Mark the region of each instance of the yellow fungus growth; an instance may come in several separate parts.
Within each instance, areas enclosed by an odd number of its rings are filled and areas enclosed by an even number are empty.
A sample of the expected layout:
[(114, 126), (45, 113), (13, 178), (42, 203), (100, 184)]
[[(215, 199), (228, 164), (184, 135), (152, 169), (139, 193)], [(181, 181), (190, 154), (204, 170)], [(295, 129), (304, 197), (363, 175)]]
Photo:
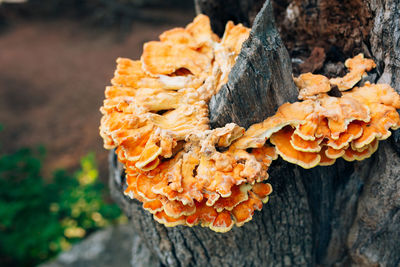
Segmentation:
[(322, 75), (317, 75), (310, 73), (305, 73), (296, 78), (295, 76), (294, 81), (296, 85), (299, 89), (299, 94), (298, 98), (301, 100), (309, 98), (315, 98), (316, 95), (330, 91), (331, 89), (330, 83), (328, 78)]
[[(159, 40), (145, 43), (141, 60), (135, 61), (123, 58), (117, 59), (117, 67), (110, 86), (106, 87), (104, 105), (100, 108), (102, 115), (100, 133), (106, 149), (115, 149), (120, 162), (124, 164), (126, 176), (126, 195), (143, 203), (143, 208), (153, 214), (155, 220), (167, 226), (185, 225), (190, 226), (200, 225), (218, 232), (227, 232), (235, 225), (239, 227), (251, 220), (256, 210), (261, 210), (263, 203), (267, 203), (273, 187), (268, 183), (268, 169), (278, 155), (287, 161), (305, 168), (332, 165), (339, 157), (350, 161), (366, 159), (377, 150), (379, 141), (389, 137), (392, 129), (400, 128), (400, 119), (396, 109), (400, 109), (400, 96), (388, 85), (366, 83), (363, 87), (354, 87), (365, 73), (375, 67), (374, 62), (359, 55), (345, 62), (349, 72), (345, 77), (329, 79), (321, 75), (307, 73), (293, 79), (299, 88), (299, 102), (283, 104), (274, 115), (246, 129), (232, 123), (216, 129), (210, 129), (208, 118), (208, 102), (228, 80), (228, 76), (251, 29), (228, 22), (223, 36), (220, 40), (211, 30), (209, 18), (200, 14), (185, 28), (177, 28), (161, 33)], [(327, 94), (333, 85), (345, 91), (341, 97), (332, 97)]]
[(340, 91), (344, 91), (353, 88), (365, 75), (366, 77), (366, 72), (371, 70), (376, 67), (376, 65), (373, 60), (369, 59), (365, 59), (363, 54), (360, 53), (353, 58), (345, 60), (345, 66), (349, 69), (349, 73), (347, 73), (344, 77), (338, 78), (334, 78), (330, 79), (330, 83), (337, 86)]

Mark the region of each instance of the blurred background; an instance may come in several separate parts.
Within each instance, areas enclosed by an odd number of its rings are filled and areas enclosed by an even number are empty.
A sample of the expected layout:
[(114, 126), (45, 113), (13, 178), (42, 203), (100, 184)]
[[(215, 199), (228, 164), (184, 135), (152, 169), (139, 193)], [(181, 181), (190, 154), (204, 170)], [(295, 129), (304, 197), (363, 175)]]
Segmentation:
[(110, 201), (106, 185), (108, 177), (107, 152), (103, 147), (98, 131), (101, 116), (99, 109), (102, 104), (105, 86), (109, 84), (113, 75), (116, 57), (140, 58), (143, 43), (157, 38), (160, 33), (173, 27), (187, 25), (194, 17), (193, 1), (161, 0), (0, 0), (0, 266), (35, 266), (52, 258), (100, 228), (127, 221), (118, 207)]

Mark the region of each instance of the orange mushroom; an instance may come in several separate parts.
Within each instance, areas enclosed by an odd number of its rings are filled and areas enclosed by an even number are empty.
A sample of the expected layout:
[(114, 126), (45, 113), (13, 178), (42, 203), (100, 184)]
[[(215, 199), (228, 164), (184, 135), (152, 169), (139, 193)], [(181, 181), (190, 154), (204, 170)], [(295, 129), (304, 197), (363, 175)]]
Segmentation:
[(220, 232), (223, 233), (228, 231), (231, 230), (234, 224), (234, 221), (232, 220), (230, 212), (226, 211), (219, 213), (212, 224), (209, 225), (210, 229), (211, 229), (216, 232)]
[(185, 224), (185, 216), (182, 216), (178, 218), (174, 218), (169, 216), (164, 212), (166, 211), (161, 211), (154, 214), (153, 217), (156, 221), (168, 227), (173, 227), (179, 225)]
[(252, 186), (251, 191), (256, 194), (259, 199), (264, 203), (267, 203), (269, 199), (269, 196), (272, 192), (272, 186), (268, 183), (256, 183), (256, 184)]
[(199, 14), (193, 21), (193, 22), (187, 25), (186, 30), (191, 34), (198, 44), (205, 46), (210, 45), (211, 42), (218, 42), (219, 40), (218, 36), (212, 32), (211, 26), (210, 23), (210, 19), (205, 15)]
[(218, 212), (220, 212), (225, 209), (230, 211), (231, 210), (236, 206), (242, 202), (247, 200), (248, 198), (248, 191), (252, 188), (251, 185), (245, 184), (244, 184), (240, 186), (235, 186), (231, 189), (232, 193), (231, 193), (230, 197), (226, 198), (220, 197), (213, 206), (217, 211)]
[(340, 134), (338, 139), (331, 139), (327, 142), (327, 146), (337, 150), (342, 149), (342, 148), (347, 146), (351, 141), (360, 137), (363, 133), (363, 128), (362, 125), (364, 124), (358, 121), (352, 121), (348, 126), (346, 131)]
[[(107, 149), (115, 148), (118, 159), (125, 167), (127, 187), (123, 193), (143, 203), (143, 208), (151, 213), (156, 221), (170, 227), (179, 225), (208, 227), (216, 232), (227, 232), (235, 225), (239, 227), (252, 219), (255, 210), (261, 210), (263, 203), (267, 203), (273, 187), (266, 181), (271, 163), (280, 155), (284, 160), (306, 168), (331, 165), (341, 156), (347, 161), (361, 160), (370, 156), (377, 150), (379, 141), (389, 137), (392, 129), (400, 128), (400, 117), (396, 110), (400, 108), (400, 96), (388, 85), (367, 83), (362, 87), (352, 88), (366, 72), (375, 66), (372, 60), (362, 58), (362, 54), (345, 62), (350, 72), (344, 77), (330, 80), (324, 76), (307, 73), (293, 79), (300, 90), (298, 98), (304, 101), (283, 104), (274, 115), (246, 129), (232, 123), (216, 129), (210, 129), (208, 117), (208, 101), (226, 82), (243, 44), (250, 34), (250, 28), (228, 22), (221, 40), (213, 33), (207, 16), (199, 15), (186, 27), (169, 30), (160, 35), (160, 41), (146, 42), (141, 60), (117, 59), (117, 67), (110, 85), (106, 88), (100, 128), (100, 134)], [(340, 97), (328, 96), (331, 85), (337, 85), (341, 91), (350, 89)]]
[(277, 153), (286, 161), (296, 164), (306, 169), (315, 167), (320, 161), (320, 157), (319, 153), (307, 152), (299, 151), (294, 148), (291, 143), (291, 139), (294, 132), (294, 129), (288, 126), (278, 132), (273, 134), (270, 139), (271, 143), (275, 145)]
[(393, 107), (387, 106), (380, 104), (374, 103), (376, 104), (371, 104), (372, 111), (371, 112), (371, 121), (367, 123), (362, 124), (363, 131), (361, 136), (357, 139), (353, 141), (355, 149), (361, 148), (372, 142), (375, 138), (379, 140), (384, 140), (388, 138), (391, 134), (390, 129), (394, 130), (400, 128), (400, 117), (397, 111)]
[(270, 138), (272, 134), (277, 132), (287, 125), (297, 126), (303, 123), (306, 123), (309, 115), (313, 112), (314, 108), (314, 104), (311, 100), (307, 100), (302, 102), (296, 102), (292, 104), (286, 103), (279, 107), (277, 113), (273, 116), (268, 118), (262, 122), (250, 126), (243, 136), (233, 144), (232, 148), (239, 149), (256, 148), (261, 147), (265, 144), (266, 140)]
[(349, 98), (341, 97), (342, 98), (331, 97), (326, 95), (317, 99), (316, 112), (321, 116), (328, 120), (328, 125), (330, 133), (330, 138), (334, 139), (338, 139), (341, 133), (345, 132), (349, 123), (355, 120), (367, 122), (370, 120), (369, 108), (353, 98)]
[(310, 73), (304, 73), (306, 74), (301, 74), (298, 78), (294, 78), (294, 81), (296, 85), (299, 89), (299, 94), (298, 98), (301, 100), (306, 99), (311, 99), (315, 98), (318, 94), (325, 93), (329, 92), (331, 89), (330, 82), (329, 84), (329, 79), (322, 75), (317, 75)]
[(327, 146), (323, 146), (319, 154), (320, 156), (320, 160), (319, 165), (322, 166), (328, 166), (333, 165), (336, 161), (336, 159), (335, 158), (331, 158), (327, 156), (326, 152), (328, 148)]
[(323, 138), (319, 138), (314, 140), (303, 140), (299, 135), (294, 132), (293, 133), (291, 137), (290, 142), (290, 143), (294, 149), (304, 152), (319, 152), (321, 149), (320, 143), (322, 142)]
[(337, 86), (340, 91), (344, 91), (353, 88), (366, 74), (366, 72), (371, 70), (376, 67), (376, 65), (373, 60), (369, 59), (365, 59), (363, 54), (359, 53), (356, 57), (349, 59), (345, 60), (345, 66), (349, 69), (349, 73), (347, 73), (344, 77), (340, 78), (336, 78), (330, 79), (330, 83)]
[(212, 207), (206, 205), (204, 201), (196, 204), (196, 212), (193, 214), (186, 217), (186, 223), (188, 226), (192, 226), (200, 224), (205, 227), (207, 227), (212, 223), (213, 223), (218, 215), (217, 211)]
[(241, 203), (235, 207), (232, 211), (232, 215), (233, 215), (236, 226), (241, 226), (245, 223), (251, 220), (255, 210), (261, 210), (262, 208), (262, 202), (255, 194), (251, 192), (249, 195), (249, 199), (246, 201)]
[(345, 152), (342, 157), (347, 161), (351, 161), (358, 160), (358, 161), (363, 160), (370, 157), (376, 150), (377, 149), (376, 144), (378, 144), (378, 141), (375, 141), (373, 145), (368, 144), (367, 146), (366, 144), (363, 148), (356, 150), (354, 150), (350, 145), (345, 151)]
[(171, 74), (181, 68), (186, 69), (195, 76), (199, 76), (211, 70), (211, 63), (209, 58), (205, 55), (184, 45), (166, 43), (162, 42), (152, 41), (144, 44), (143, 53), (141, 59), (143, 70), (151, 76), (154, 76), (162, 74)]
[(162, 202), (161, 201), (156, 199), (157, 200), (148, 201), (144, 201), (143, 204), (143, 208), (153, 214), (160, 212), (163, 210), (164, 210), (164, 206)]
[(325, 156), (331, 159), (336, 159), (342, 157), (344, 155), (345, 151), (349, 146), (348, 144), (346, 147), (339, 149), (335, 149), (331, 147), (327, 147), (325, 150)]

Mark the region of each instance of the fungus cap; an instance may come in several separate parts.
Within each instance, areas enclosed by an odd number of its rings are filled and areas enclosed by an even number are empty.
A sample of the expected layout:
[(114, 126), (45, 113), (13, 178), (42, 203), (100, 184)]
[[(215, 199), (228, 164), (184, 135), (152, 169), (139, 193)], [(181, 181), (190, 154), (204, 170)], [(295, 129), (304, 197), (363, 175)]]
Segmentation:
[(347, 73), (344, 77), (340, 78), (334, 78), (330, 79), (330, 83), (337, 86), (340, 91), (344, 91), (353, 88), (366, 74), (366, 72), (371, 70), (376, 67), (376, 65), (373, 60), (369, 59), (365, 59), (363, 54), (360, 53), (353, 58), (345, 60), (345, 66), (349, 69), (349, 73)]
[(332, 165), (340, 156), (349, 161), (365, 159), (377, 150), (379, 141), (389, 137), (392, 129), (400, 128), (400, 119), (396, 109), (400, 108), (400, 97), (393, 88), (387, 85), (366, 84), (343, 93), (342, 97), (332, 97), (326, 94), (334, 84), (342, 90), (351, 89), (367, 71), (374, 67), (374, 63), (360, 55), (346, 61), (349, 72), (344, 78), (328, 80), (325, 76), (306, 73), (294, 79), (300, 90), (299, 98), (304, 101), (282, 104), (274, 115), (246, 129), (232, 123), (216, 129), (210, 129), (208, 117), (208, 102), (228, 80), (229, 75), (244, 42), (248, 37), (251, 29), (229, 22), (221, 40), (213, 33), (207, 16), (199, 15), (188, 26), (167, 31), (160, 35), (160, 41), (146, 42), (141, 60), (117, 59), (117, 66), (110, 86), (106, 88), (100, 130), (105, 149), (115, 148), (119, 160), (124, 164), (126, 176), (126, 195), (143, 203), (143, 208), (151, 213), (156, 221), (170, 227), (179, 225), (208, 227), (217, 232), (227, 232), (235, 225), (240, 226), (252, 219), (255, 210), (261, 210), (263, 203), (267, 203), (272, 190), (272, 185), (266, 182), (270, 165), (279, 155), (285, 160), (305, 168)]
[(329, 79), (322, 75), (318, 75), (310, 73), (305, 73), (296, 78), (294, 78), (294, 81), (296, 85), (299, 89), (299, 95), (298, 97), (300, 100), (312, 98), (319, 94), (329, 92), (331, 89)]

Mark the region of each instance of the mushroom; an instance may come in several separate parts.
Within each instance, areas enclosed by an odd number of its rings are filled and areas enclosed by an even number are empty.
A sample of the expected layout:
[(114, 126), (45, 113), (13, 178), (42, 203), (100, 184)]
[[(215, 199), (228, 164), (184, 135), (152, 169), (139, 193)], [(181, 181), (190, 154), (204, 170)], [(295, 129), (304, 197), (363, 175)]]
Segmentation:
[(266, 140), (270, 138), (273, 133), (277, 132), (287, 125), (294, 125), (296, 126), (307, 122), (307, 117), (313, 112), (314, 108), (314, 104), (311, 100), (307, 100), (302, 102), (296, 102), (292, 104), (286, 103), (279, 107), (277, 113), (273, 116), (268, 118), (262, 122), (250, 126), (243, 136), (233, 144), (233, 148), (238, 149), (242, 149), (262, 147), (266, 141)]
[(299, 151), (306, 152), (319, 152), (321, 149), (320, 143), (323, 141), (323, 138), (319, 138), (312, 140), (303, 140), (299, 135), (294, 132), (293, 133), (291, 137), (290, 142), (290, 143), (293, 148)]
[(357, 160), (359, 161), (368, 158), (376, 151), (378, 147), (378, 142), (375, 138), (372, 142), (359, 149), (355, 149), (351, 146), (348, 147), (342, 157), (347, 161), (352, 161)]
[(188, 226), (192, 226), (200, 224), (204, 227), (209, 227), (215, 220), (218, 215), (218, 213), (214, 208), (209, 206), (205, 204), (205, 200), (204, 202), (196, 203), (196, 212), (193, 214), (186, 217), (186, 223)]
[[(129, 59), (123, 58), (117, 58), (117, 69), (111, 82), (115, 86), (117, 90), (124, 86), (127, 90), (120, 90), (119, 93), (125, 92), (135, 92), (131, 89), (142, 88), (159, 89), (161, 88), (165, 90), (177, 90), (185, 87), (190, 88), (198, 88), (204, 82), (200, 79), (192, 75), (178, 76), (158, 75), (155, 77), (146, 74), (143, 69), (141, 61), (133, 61)], [(106, 91), (106, 97), (112, 97), (109, 95), (107, 95), (107, 89)]]
[[(123, 58), (117, 59), (117, 67), (110, 85), (106, 88), (103, 106), (100, 110), (102, 114), (100, 133), (106, 149), (116, 148), (117, 157), (124, 166), (126, 175), (126, 195), (143, 203), (143, 208), (151, 213), (156, 221), (170, 227), (179, 225), (207, 227), (218, 232), (227, 232), (235, 225), (239, 227), (251, 220), (255, 210), (261, 210), (263, 203), (267, 203), (273, 187), (267, 182), (270, 165), (279, 155), (285, 160), (305, 168), (332, 165), (340, 156), (349, 161), (365, 159), (377, 150), (379, 141), (389, 137), (392, 129), (400, 128), (400, 119), (396, 109), (400, 109), (400, 96), (388, 85), (367, 83), (362, 87), (352, 88), (366, 72), (375, 66), (374, 62), (359, 55), (345, 62), (350, 71), (345, 77), (331, 80), (321, 75), (307, 73), (293, 79), (299, 88), (299, 102), (282, 104), (274, 115), (246, 129), (232, 123), (216, 129), (210, 129), (208, 117), (208, 101), (226, 82), (244, 41), (248, 38), (251, 29), (228, 22), (221, 40), (213, 33), (207, 16), (199, 15), (186, 27), (169, 30), (160, 35), (159, 41), (146, 42), (141, 60), (135, 61)], [(327, 95), (332, 85), (337, 85), (340, 90), (353, 89), (343, 93), (340, 98)]]
[(337, 150), (341, 149), (347, 146), (353, 140), (358, 138), (362, 135), (363, 131), (362, 123), (359, 121), (352, 121), (348, 126), (346, 131), (340, 134), (338, 139), (331, 139), (326, 142), (327, 146)]
[(245, 223), (251, 220), (255, 210), (261, 210), (262, 208), (262, 202), (255, 194), (251, 192), (249, 195), (249, 199), (246, 201), (241, 203), (235, 207), (232, 211), (232, 212), (236, 226), (241, 226)]
[(220, 212), (225, 209), (230, 211), (231, 210), (236, 206), (242, 202), (247, 200), (248, 198), (248, 192), (252, 187), (251, 185), (247, 184), (243, 184), (240, 186), (236, 186), (232, 187), (231, 192), (232, 190), (230, 197), (226, 198), (221, 197), (217, 200), (213, 206), (217, 211), (218, 212)]
[(218, 214), (214, 221), (209, 225), (210, 229), (216, 232), (220, 232), (223, 233), (228, 231), (231, 230), (234, 224), (234, 222), (232, 219), (230, 212), (226, 211), (219, 213)]
[(304, 73), (306, 74), (301, 74), (298, 78), (294, 78), (294, 81), (296, 85), (299, 89), (299, 94), (298, 99), (302, 100), (305, 99), (315, 99), (315, 98), (318, 94), (325, 93), (329, 92), (331, 89), (330, 83), (328, 78), (322, 75), (317, 75), (310, 73)]
[(143, 70), (151, 76), (166, 75), (173, 73), (179, 69), (185, 69), (195, 76), (200, 76), (210, 70), (211, 65), (211, 61), (209, 57), (197, 51), (192, 49), (186, 45), (174, 44), (162, 42), (152, 41), (144, 44), (143, 53), (141, 59)]
[(345, 151), (349, 146), (348, 144), (347, 146), (341, 149), (335, 149), (331, 147), (327, 147), (325, 150), (325, 156), (331, 159), (336, 159), (342, 157), (344, 155)]
[(296, 164), (306, 169), (315, 167), (320, 161), (320, 157), (319, 153), (314, 152), (305, 152), (297, 150), (292, 146), (291, 141), (294, 130), (292, 127), (288, 126), (278, 132), (273, 134), (270, 139), (271, 143), (275, 145), (277, 153), (286, 161)]
[(330, 83), (337, 86), (340, 91), (344, 91), (353, 88), (366, 74), (366, 72), (371, 70), (376, 67), (376, 65), (373, 60), (369, 59), (365, 59), (363, 54), (361, 53), (353, 58), (345, 60), (345, 66), (349, 69), (349, 73), (347, 73), (344, 77), (340, 78), (334, 78), (330, 79)]
[(328, 166), (332, 165), (336, 162), (336, 158), (331, 158), (327, 156), (326, 152), (328, 149), (328, 147), (327, 146), (323, 146), (319, 154), (320, 156), (320, 160), (319, 165), (322, 166)]

